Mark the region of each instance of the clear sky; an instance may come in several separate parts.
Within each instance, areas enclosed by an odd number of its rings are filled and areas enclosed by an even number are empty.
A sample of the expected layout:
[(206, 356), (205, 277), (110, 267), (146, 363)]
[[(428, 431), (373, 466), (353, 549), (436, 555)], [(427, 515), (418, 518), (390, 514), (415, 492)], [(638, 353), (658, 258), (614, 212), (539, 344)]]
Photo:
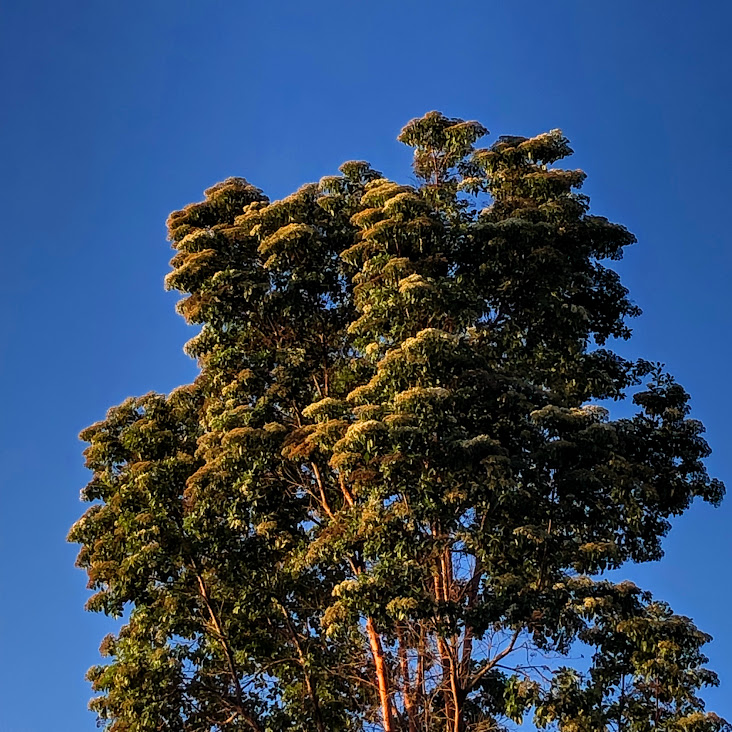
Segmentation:
[[(248, 2), (244, 0), (0, 0), (0, 88), (2, 252), (0, 367), (0, 732), (92, 732), (96, 723), (85, 707), (91, 692), (83, 677), (110, 622), (84, 612), (85, 578), (73, 565), (76, 549), (64, 543), (67, 529), (83, 510), (77, 495), (87, 479), (77, 433), (129, 395), (168, 390), (195, 377), (195, 367), (181, 351), (190, 334), (161, 285), (170, 255), (163, 227), (168, 212), (200, 198), (203, 189), (230, 175), (245, 176), (274, 199), (334, 171), (346, 159), (366, 159), (390, 176), (409, 181), (409, 151), (394, 140), (403, 123), (432, 109), (481, 122), (495, 134), (534, 134), (560, 126), (573, 142), (576, 165), (585, 169), (594, 211), (628, 226), (640, 239), (620, 267), (635, 301), (644, 309), (628, 352), (665, 362), (692, 394), (694, 415), (705, 422), (714, 452), (710, 471), (732, 485), (732, 454), (727, 449), (732, 399), (729, 383), (732, 258), (727, 220), (731, 195), (730, 98), (732, 5), (726, 2), (542, 0), (344, 0)], [(708, 651), (723, 687), (709, 693), (710, 707), (732, 719), (732, 670), (731, 499), (718, 511), (699, 505), (674, 525), (662, 563), (623, 570), (716, 636)]]

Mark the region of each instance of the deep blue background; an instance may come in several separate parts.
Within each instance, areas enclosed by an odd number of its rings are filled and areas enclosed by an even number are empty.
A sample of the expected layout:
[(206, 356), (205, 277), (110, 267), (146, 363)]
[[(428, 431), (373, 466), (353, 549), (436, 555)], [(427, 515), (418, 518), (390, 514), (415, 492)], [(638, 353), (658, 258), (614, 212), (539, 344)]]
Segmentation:
[[(524, 1), (404, 0), (281, 2), (154, 0), (127, 2), (3, 0), (0, 5), (2, 267), (0, 361), (2, 392), (0, 434), (0, 732), (80, 732), (94, 729), (84, 674), (109, 623), (82, 610), (87, 593), (64, 534), (83, 509), (77, 494), (87, 479), (76, 434), (128, 395), (170, 389), (193, 378), (196, 370), (180, 349), (190, 333), (173, 309), (175, 298), (161, 288), (169, 257), (163, 225), (168, 212), (200, 198), (204, 188), (229, 175), (244, 175), (275, 199), (334, 170), (344, 160), (365, 158), (392, 177), (409, 180), (409, 151), (394, 140), (403, 123), (431, 109), (483, 122), (495, 134), (533, 134), (560, 126), (573, 141), (576, 165), (585, 168), (594, 211), (627, 225), (640, 239), (620, 267), (634, 298), (644, 309), (630, 351), (666, 363), (693, 395), (694, 414), (705, 422), (715, 454), (709, 462), (712, 473), (732, 483), (732, 462), (728, 454), (730, 279), (728, 220), (730, 193), (730, 5), (724, 2), (541, 0)], [(723, 686), (709, 693), (710, 707), (731, 717), (732, 633), (729, 622), (732, 501), (717, 512), (699, 505), (675, 524), (662, 563), (626, 571), (716, 637), (708, 652)]]

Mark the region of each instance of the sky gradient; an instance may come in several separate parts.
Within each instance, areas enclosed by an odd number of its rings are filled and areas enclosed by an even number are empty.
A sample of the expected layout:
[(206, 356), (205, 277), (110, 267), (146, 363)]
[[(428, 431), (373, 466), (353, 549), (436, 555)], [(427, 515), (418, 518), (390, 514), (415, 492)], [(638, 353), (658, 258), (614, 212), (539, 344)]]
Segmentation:
[[(645, 311), (623, 353), (665, 362), (692, 395), (693, 415), (705, 423), (713, 450), (709, 472), (732, 485), (729, 370), (732, 256), (728, 231), (731, 159), (729, 82), (732, 63), (728, 35), (732, 5), (720, 2), (543, 0), (466, 2), (462, 0), (323, 0), (319, 2), (222, 0), (93, 1), (0, 0), (0, 182), (3, 217), (0, 364), (3, 418), (0, 433), (0, 732), (92, 732), (96, 720), (85, 708), (91, 692), (83, 674), (98, 659), (97, 644), (114, 624), (83, 611), (86, 577), (73, 566), (76, 548), (65, 543), (65, 534), (84, 508), (77, 496), (87, 480), (77, 433), (127, 396), (171, 389), (196, 377), (195, 365), (181, 351), (192, 332), (174, 312), (175, 297), (161, 286), (171, 254), (163, 230), (167, 213), (201, 197), (203, 189), (230, 175), (244, 176), (274, 199), (333, 172), (346, 159), (366, 159), (390, 177), (410, 182), (410, 151), (394, 139), (405, 122), (432, 109), (481, 122), (496, 136), (562, 128), (577, 153), (568, 164), (584, 168), (593, 212), (628, 226), (640, 239), (618, 266), (633, 298)], [(674, 524), (662, 562), (622, 570), (716, 637), (707, 651), (723, 685), (707, 694), (710, 708), (732, 719), (732, 679), (731, 499), (718, 511), (699, 504)]]

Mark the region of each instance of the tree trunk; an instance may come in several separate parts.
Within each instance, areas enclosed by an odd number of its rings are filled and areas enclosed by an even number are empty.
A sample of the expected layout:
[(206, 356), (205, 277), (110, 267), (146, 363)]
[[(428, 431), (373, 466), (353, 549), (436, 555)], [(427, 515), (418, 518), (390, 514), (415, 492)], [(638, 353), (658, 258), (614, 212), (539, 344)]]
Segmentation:
[(379, 634), (376, 632), (373, 620), (370, 616), (366, 622), (366, 627), (371, 650), (373, 656), (379, 693), (384, 732), (394, 732), (389, 693), (386, 664), (384, 658), (384, 653)]

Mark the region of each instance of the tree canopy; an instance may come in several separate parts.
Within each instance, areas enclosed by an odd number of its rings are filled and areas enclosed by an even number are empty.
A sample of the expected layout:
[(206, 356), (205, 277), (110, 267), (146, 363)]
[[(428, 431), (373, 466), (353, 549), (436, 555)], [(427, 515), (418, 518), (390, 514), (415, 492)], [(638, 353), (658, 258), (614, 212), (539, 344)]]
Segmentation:
[[(359, 160), (277, 202), (242, 178), (228, 178), (167, 219), (175, 252), (166, 285), (184, 295), (177, 310), (201, 330), (185, 347), (201, 368), (194, 384), (126, 400), (81, 434), (92, 479), (81, 494), (91, 505), (69, 534), (94, 591), (87, 608), (125, 619), (120, 631), (102, 642), (103, 663), (90, 669), (94, 709), (108, 732), (306, 732), (488, 732), (526, 723), (567, 732), (718, 732), (727, 722), (705, 709), (699, 690), (718, 681), (701, 650), (710, 637), (632, 583), (614, 581), (607, 570), (658, 559), (672, 518), (684, 512), (696, 497), (717, 505), (725, 487), (707, 475), (702, 424), (689, 417), (688, 395), (660, 365), (625, 359), (611, 349), (612, 340), (630, 337), (629, 319), (640, 314), (609, 262), (635, 240), (624, 227), (590, 213), (581, 171), (556, 166), (573, 151), (559, 129), (531, 138), (503, 135), (487, 148), (475, 147), (487, 131), (482, 125), (432, 112), (404, 127), (398, 139), (414, 149), (414, 185), (395, 183)], [(612, 403), (631, 401), (630, 417), (613, 418)]]

